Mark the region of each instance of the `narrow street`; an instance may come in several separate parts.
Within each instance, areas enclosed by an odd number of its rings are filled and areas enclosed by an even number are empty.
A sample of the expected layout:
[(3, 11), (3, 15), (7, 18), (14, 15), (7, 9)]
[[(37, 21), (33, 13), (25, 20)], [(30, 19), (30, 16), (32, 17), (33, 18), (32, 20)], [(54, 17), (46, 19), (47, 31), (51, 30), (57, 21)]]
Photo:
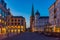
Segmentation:
[(26, 33), (23, 33), (19, 35), (12, 37), (4, 39), (5, 40), (60, 40), (59, 38), (49, 37), (45, 36), (41, 34), (29, 32), (24, 32)]

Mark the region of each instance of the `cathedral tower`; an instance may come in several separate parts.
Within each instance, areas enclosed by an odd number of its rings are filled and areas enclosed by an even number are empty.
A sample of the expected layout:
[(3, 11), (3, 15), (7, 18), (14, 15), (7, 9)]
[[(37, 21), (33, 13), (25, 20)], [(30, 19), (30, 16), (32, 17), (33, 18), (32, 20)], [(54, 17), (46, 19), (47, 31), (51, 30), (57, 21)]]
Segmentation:
[(34, 20), (34, 6), (32, 4), (32, 12), (30, 18), (30, 29), (32, 29), (32, 24)]

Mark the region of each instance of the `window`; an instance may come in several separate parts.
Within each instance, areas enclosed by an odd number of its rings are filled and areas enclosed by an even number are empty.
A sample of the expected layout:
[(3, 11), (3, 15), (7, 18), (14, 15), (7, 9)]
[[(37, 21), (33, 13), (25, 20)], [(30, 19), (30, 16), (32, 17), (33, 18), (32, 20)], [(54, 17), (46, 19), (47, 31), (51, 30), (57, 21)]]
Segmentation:
[(8, 13), (5, 13), (5, 18), (7, 15), (6, 14)]
[(57, 11), (59, 11), (59, 8), (57, 8)]
[(15, 28), (14, 32), (16, 33), (17, 31)]
[(17, 21), (20, 22), (20, 20)]
[(20, 28), (20, 26), (17, 27)]
[(12, 28), (11, 32), (13, 33), (14, 30)]
[(13, 25), (13, 23), (10, 24)]
[(18, 33), (20, 33), (20, 29), (18, 29)]
[(23, 25), (23, 23), (20, 24)]
[(13, 18), (11, 21), (13, 22)]
[(20, 25), (20, 23), (17, 24)]
[(4, 23), (4, 20), (2, 20), (2, 23)]
[(7, 31), (10, 33), (10, 30)]
[(0, 21), (1, 23), (1, 18)]
[(21, 31), (23, 31), (23, 28), (21, 28)]
[(23, 22), (23, 20), (20, 21)]
[(17, 21), (15, 18), (15, 23)]
[(5, 13), (2, 11), (2, 17), (4, 18), (5, 17)]
[(0, 17), (1, 15), (1, 8), (0, 10)]
[(10, 15), (8, 14), (7, 12), (6, 16)]
[(21, 26), (22, 29), (24, 29), (24, 26)]
[(6, 21), (5, 24), (6, 26)]
[(2, 33), (5, 34), (6, 33), (6, 29), (4, 28), (2, 28)]
[(0, 15), (1, 17), (1, 13)]
[(17, 24), (16, 22), (15, 25)]
[(8, 21), (9, 23), (9, 20)]

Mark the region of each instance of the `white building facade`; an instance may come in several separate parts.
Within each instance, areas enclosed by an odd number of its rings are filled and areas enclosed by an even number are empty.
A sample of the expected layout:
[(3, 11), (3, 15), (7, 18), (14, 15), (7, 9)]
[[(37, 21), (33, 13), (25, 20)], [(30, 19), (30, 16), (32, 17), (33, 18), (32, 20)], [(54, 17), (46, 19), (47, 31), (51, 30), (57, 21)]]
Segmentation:
[(47, 25), (49, 22), (49, 17), (47, 16), (40, 16), (40, 13), (38, 11), (35, 13), (34, 22), (33, 20), (32, 30), (33, 32), (38, 31), (43, 31), (46, 24)]

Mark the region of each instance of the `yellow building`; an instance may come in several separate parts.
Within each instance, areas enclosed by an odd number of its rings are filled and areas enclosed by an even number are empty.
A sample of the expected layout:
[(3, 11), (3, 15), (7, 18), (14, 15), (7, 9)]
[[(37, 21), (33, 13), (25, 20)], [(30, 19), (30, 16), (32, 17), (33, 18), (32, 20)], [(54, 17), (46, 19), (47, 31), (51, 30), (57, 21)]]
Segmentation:
[(24, 17), (20, 16), (14, 16), (10, 13), (10, 9), (8, 8), (7, 10), (7, 6), (4, 0), (0, 0), (0, 37), (3, 33), (4, 36), (6, 33), (6, 37), (8, 34), (13, 34), (13, 33), (15, 34), (19, 34), (21, 32), (25, 32), (26, 28), (26, 21)]
[(20, 32), (25, 32), (26, 28), (26, 22), (24, 17), (20, 16), (10, 16), (8, 17), (7, 18), (7, 27), (6, 28), (8, 33), (11, 34), (20, 34)]

